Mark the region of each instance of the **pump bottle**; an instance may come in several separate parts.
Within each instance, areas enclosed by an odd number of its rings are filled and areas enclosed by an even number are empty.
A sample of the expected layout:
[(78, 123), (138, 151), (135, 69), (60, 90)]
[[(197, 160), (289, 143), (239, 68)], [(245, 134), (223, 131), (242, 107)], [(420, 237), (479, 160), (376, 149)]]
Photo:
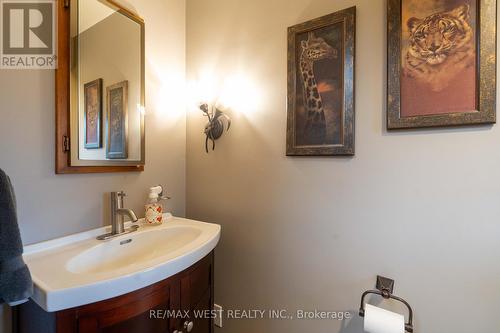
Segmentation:
[(161, 185), (153, 187), (150, 188), (148, 203), (145, 206), (145, 220), (146, 224), (151, 225), (159, 225), (163, 223), (163, 208), (160, 202), (161, 198), (161, 194), (163, 193), (163, 189)]

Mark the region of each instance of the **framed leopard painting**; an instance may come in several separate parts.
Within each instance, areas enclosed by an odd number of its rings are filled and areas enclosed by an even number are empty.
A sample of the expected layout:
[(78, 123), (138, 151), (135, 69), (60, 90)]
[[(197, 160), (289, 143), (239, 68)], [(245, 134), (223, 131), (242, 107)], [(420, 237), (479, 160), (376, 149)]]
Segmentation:
[(496, 0), (388, 0), (388, 80), (387, 121), (388, 129), (393, 129), (488, 124), (496, 122)]
[(354, 71), (356, 8), (352, 7), (341, 11), (300, 24), (288, 28), (288, 85), (287, 156), (321, 156), (354, 155)]

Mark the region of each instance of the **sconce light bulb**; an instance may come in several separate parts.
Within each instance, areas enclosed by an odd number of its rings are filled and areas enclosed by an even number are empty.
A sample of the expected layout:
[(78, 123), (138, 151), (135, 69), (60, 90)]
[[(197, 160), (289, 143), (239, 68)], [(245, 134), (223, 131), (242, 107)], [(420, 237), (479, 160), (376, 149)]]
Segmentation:
[(145, 107), (139, 104), (137, 104), (137, 109), (140, 114), (144, 115), (146, 114), (146, 110)]

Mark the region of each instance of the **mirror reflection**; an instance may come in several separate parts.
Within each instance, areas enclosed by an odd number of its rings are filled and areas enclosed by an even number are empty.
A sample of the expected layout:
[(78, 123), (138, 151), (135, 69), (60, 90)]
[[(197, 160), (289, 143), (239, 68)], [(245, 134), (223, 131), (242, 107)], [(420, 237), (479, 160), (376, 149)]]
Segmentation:
[(71, 145), (72, 165), (144, 164), (144, 22), (139, 17), (111, 1), (99, 0), (79, 0), (77, 6), (73, 6), (71, 23), (72, 33), (71, 96)]

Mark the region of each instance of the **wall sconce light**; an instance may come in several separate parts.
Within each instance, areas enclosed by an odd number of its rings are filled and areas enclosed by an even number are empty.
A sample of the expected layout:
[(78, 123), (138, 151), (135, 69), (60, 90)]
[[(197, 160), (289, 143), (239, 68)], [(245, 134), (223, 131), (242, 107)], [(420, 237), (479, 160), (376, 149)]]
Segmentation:
[(226, 114), (216, 107), (214, 105), (210, 107), (207, 103), (202, 103), (199, 107), (204, 114), (204, 115), (208, 117), (208, 122), (205, 127), (204, 132), (206, 136), (205, 145), (205, 149), (207, 154), (209, 151), (208, 144), (210, 139), (212, 143), (212, 150), (215, 150), (215, 141), (219, 139), (225, 131), (228, 131), (231, 125), (231, 119)]

